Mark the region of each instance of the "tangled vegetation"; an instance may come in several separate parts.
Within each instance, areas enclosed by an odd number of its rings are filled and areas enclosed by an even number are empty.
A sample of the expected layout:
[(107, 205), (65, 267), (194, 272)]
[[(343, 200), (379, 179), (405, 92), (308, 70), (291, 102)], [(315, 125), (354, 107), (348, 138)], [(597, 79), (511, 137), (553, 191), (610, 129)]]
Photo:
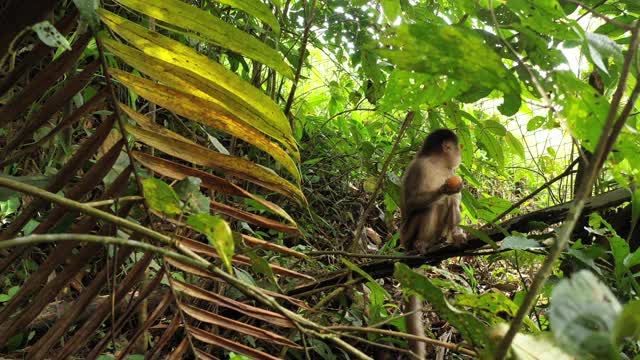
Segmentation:
[[(640, 111), (636, 101), (640, 92), (640, 3), (636, 0), (301, 0), (5, 0), (0, 6), (0, 355), (8, 359), (278, 359), (416, 359), (407, 346), (409, 339), (426, 342), (429, 359), (640, 359), (640, 231), (635, 227), (640, 216)], [(437, 128), (455, 129), (462, 147), (462, 225), (470, 240), (462, 247), (443, 246), (425, 256), (407, 253), (399, 243), (401, 177), (428, 133)], [(425, 337), (407, 334), (403, 301), (413, 294), (424, 300)]]

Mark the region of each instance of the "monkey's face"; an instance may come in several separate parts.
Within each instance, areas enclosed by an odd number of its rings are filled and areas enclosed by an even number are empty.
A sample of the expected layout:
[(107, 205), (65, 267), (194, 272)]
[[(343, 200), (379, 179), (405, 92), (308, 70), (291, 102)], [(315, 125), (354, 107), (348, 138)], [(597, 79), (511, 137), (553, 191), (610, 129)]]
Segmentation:
[(443, 143), (443, 152), (448, 164), (451, 169), (456, 168), (460, 165), (461, 161), (461, 149), (460, 145), (455, 142), (451, 141), (447, 141)]

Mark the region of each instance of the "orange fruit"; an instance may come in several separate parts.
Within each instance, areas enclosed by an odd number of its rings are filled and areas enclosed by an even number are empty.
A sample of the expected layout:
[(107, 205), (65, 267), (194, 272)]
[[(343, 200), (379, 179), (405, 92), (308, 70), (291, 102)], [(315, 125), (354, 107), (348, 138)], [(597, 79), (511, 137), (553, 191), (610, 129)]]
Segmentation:
[(458, 176), (452, 176), (446, 180), (446, 183), (447, 187), (454, 189), (455, 189), (461, 186), (462, 182), (462, 178)]

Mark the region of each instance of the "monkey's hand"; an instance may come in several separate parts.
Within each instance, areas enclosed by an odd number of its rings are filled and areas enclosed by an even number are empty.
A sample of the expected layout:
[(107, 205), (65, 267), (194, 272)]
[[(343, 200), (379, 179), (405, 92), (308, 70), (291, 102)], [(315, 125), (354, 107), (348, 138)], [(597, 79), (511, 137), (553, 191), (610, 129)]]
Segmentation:
[(459, 176), (452, 176), (445, 181), (441, 189), (442, 193), (447, 195), (451, 195), (459, 193), (462, 189), (462, 178), (461, 180)]

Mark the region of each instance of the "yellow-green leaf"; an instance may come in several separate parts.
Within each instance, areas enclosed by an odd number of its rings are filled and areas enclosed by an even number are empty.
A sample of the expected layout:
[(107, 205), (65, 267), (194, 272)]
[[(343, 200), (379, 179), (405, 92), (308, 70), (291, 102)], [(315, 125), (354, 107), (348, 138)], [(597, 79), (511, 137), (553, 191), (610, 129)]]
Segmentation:
[(148, 130), (128, 125), (125, 125), (126, 131), (132, 135), (138, 140), (150, 146), (176, 157), (193, 163), (199, 165), (223, 170), (230, 175), (246, 180), (296, 200), (302, 204), (306, 204), (306, 200), (300, 189), (291, 183), (279, 176), (269, 169), (265, 168), (245, 159), (215, 152), (202, 146), (183, 142), (174, 138), (161, 135)]
[(235, 245), (233, 239), (232, 232), (227, 222), (225, 222), (222, 218), (205, 213), (196, 214), (190, 215), (187, 222), (193, 229), (207, 236), (208, 241), (215, 249), (223, 262), (229, 273), (232, 273), (232, 259), (235, 249)]
[(205, 125), (219, 129), (229, 134), (237, 137), (255, 146), (269, 154), (294, 176), (296, 182), (300, 182), (300, 174), (294, 161), (282, 148), (251, 126), (240, 120), (233, 114), (223, 109), (216, 104), (201, 98), (167, 86), (156, 83), (117, 69), (112, 69), (111, 75), (137, 94), (152, 102)]
[(156, 210), (168, 215), (177, 215), (182, 212), (180, 199), (175, 192), (169, 185), (158, 179), (150, 178), (142, 181), (143, 190), (144, 196), (151, 209)]
[(161, 21), (192, 31), (207, 39), (216, 45), (226, 48), (260, 62), (271, 67), (292, 80), (293, 72), (291, 68), (277, 51), (269, 47), (256, 38), (238, 29), (207, 12), (178, 0), (165, 0), (161, 1), (151, 0), (116, 0), (121, 4)]
[(279, 133), (272, 130), (268, 119), (264, 119), (258, 112), (246, 103), (234, 96), (228, 96), (228, 92), (220, 91), (216, 83), (188, 70), (145, 54), (135, 49), (108, 38), (103, 38), (102, 40), (106, 48), (136, 69), (148, 75), (163, 84), (198, 97), (213, 103), (213, 108), (231, 114), (248, 125), (265, 134), (273, 137), (287, 147), (287, 140)]
[(99, 13), (104, 23), (115, 32), (144, 53), (151, 56), (197, 74), (206, 79), (212, 80), (209, 86), (216, 88), (211, 94), (221, 101), (228, 104), (234, 108), (247, 107), (252, 112), (256, 112), (262, 120), (253, 124), (256, 128), (284, 144), (296, 161), (300, 160), (298, 149), (289, 122), (276, 103), (261, 91), (221, 65), (183, 44), (154, 32), (105, 10), (100, 8)]
[(276, 18), (271, 11), (269, 7), (265, 4), (258, 0), (215, 0), (218, 2), (229, 5), (235, 8), (242, 10), (247, 13), (258, 18), (259, 19), (270, 26), (276, 34), (279, 34), (280, 30), (279, 24)]
[(139, 113), (132, 109), (128, 106), (122, 103), (119, 103), (119, 107), (126, 115), (137, 123), (141, 128), (166, 136), (171, 137), (177, 140), (195, 145), (196, 143), (187, 138), (180, 135), (154, 122), (146, 116)]

